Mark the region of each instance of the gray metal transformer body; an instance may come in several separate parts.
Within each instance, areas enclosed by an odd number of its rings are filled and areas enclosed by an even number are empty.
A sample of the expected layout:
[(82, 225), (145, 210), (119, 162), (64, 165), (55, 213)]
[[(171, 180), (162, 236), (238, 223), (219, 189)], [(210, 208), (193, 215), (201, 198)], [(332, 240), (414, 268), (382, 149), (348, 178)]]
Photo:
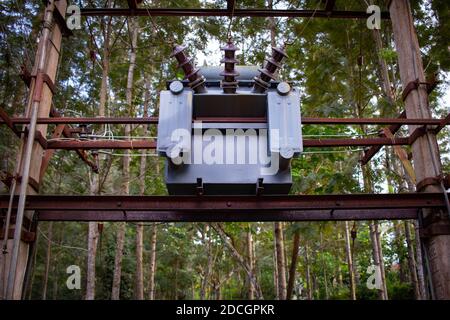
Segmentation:
[[(166, 157), (165, 180), (169, 194), (176, 195), (192, 195), (196, 194), (215, 195), (288, 194), (292, 184), (290, 161), (302, 153), (301, 120), (298, 90), (289, 88), (289, 92), (283, 91), (278, 82), (272, 82), (266, 93), (252, 93), (253, 79), (258, 73), (257, 67), (243, 67), (237, 66), (239, 87), (235, 94), (224, 93), (220, 85), (219, 67), (204, 67), (200, 69), (206, 80), (207, 93), (194, 93), (184, 81), (182, 89), (179, 82), (168, 82), (168, 90), (161, 91), (158, 130), (157, 151), (160, 156)], [(251, 120), (244, 123), (243, 119)]]

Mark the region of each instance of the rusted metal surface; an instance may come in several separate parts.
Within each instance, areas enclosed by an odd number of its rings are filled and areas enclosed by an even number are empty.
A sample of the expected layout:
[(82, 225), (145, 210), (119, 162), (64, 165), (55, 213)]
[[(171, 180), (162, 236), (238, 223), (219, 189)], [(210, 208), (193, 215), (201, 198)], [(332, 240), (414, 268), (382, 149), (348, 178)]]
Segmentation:
[[(272, 212), (298, 210), (352, 210), (375, 209), (403, 209), (426, 208), (445, 208), (445, 199), (443, 193), (407, 193), (403, 194), (340, 194), (318, 195), (288, 195), (244, 196), (122, 196), (118, 195), (110, 196), (76, 195), (72, 196), (64, 195), (31, 195), (27, 198), (26, 209), (42, 211), (86, 210), (97, 211), (163, 211), (212, 212), (212, 214), (222, 212)], [(0, 198), (0, 209), (7, 208), (9, 197), (2, 194)], [(17, 207), (17, 196), (13, 202), (13, 208)]]
[[(156, 117), (136, 118), (128, 117), (52, 117), (50, 118), (38, 118), (38, 124), (158, 124), (158, 118)], [(29, 118), (10, 118), (13, 125), (29, 124)], [(6, 124), (4, 120), (0, 119), (0, 124)]]
[(263, 221), (328, 221), (351, 220), (387, 220), (410, 219), (417, 219), (417, 215), (418, 209), (376, 209), (354, 210), (298, 210), (267, 212), (229, 212), (222, 214), (217, 214), (213, 212), (155, 211), (94, 211), (90, 210), (76, 211), (40, 211), (37, 217), (39, 221), (125, 221), (172, 222), (223, 222), (227, 221), (232, 222)]
[[(364, 155), (360, 161), (362, 165), (364, 165), (368, 163), (375, 155), (380, 150), (382, 146), (372, 146), (369, 150), (365, 151)], [(393, 123), (387, 128), (393, 135), (400, 130), (401, 126), (401, 124), (395, 124)], [(403, 120), (401, 121), (407, 120), (406, 117), (406, 113), (404, 110), (399, 116), (397, 120)]]
[[(33, 232), (22, 230), (21, 239), (23, 241), (27, 243), (31, 243), (35, 241), (36, 239), (36, 234)], [(8, 234), (8, 239), (13, 239), (14, 237), (14, 228), (10, 228)], [(2, 228), (0, 231), (0, 238), (4, 239), (4, 231)]]
[[(389, 124), (398, 126), (401, 125), (440, 125), (443, 127), (450, 124), (450, 115), (442, 119), (413, 119), (391, 118), (326, 118), (306, 117), (302, 118), (302, 124), (319, 125), (359, 125), (363, 124), (370, 125), (378, 125)], [(147, 117), (143, 118), (125, 117), (53, 117), (51, 118), (38, 118), (38, 124), (158, 124), (158, 117)], [(194, 121), (201, 121), (207, 123), (227, 123), (231, 122), (242, 123), (264, 123), (268, 120), (264, 117), (196, 117)], [(29, 123), (29, 118), (15, 117), (10, 117), (12, 125), (21, 125)], [(0, 124), (6, 124), (4, 120), (0, 118)]]
[(434, 131), (435, 131), (436, 134), (441, 131), (444, 127), (450, 124), (450, 112), (445, 118), (441, 120), (440, 124), (436, 127)]
[[(140, 8), (131, 10), (128, 8), (81, 8), (81, 15), (84, 16), (229, 16), (231, 12), (227, 9), (177, 8)], [(353, 19), (366, 19), (371, 15), (363, 11), (343, 11), (335, 10), (331, 11), (321, 10), (313, 10), (307, 9), (303, 10), (289, 9), (234, 9), (234, 16), (243, 17), (303, 17), (326, 18)], [(388, 12), (381, 12), (381, 19), (390, 19)]]
[(4, 124), (6, 124), (9, 129), (15, 134), (19, 137), (20, 137), (20, 133), (18, 129), (15, 127), (14, 123), (3, 108), (0, 105), (0, 118)]
[[(47, 148), (50, 149), (73, 150), (80, 149), (156, 149), (156, 141), (142, 140), (85, 140), (87, 141), (80, 140), (66, 141), (47, 141)], [(368, 146), (397, 145), (408, 145), (410, 140), (406, 137), (402, 138), (397, 138), (393, 139), (383, 138), (372, 138), (350, 139), (303, 139), (303, 147), (315, 148), (336, 147)]]
[[(85, 163), (91, 168), (94, 173), (98, 173), (99, 169), (96, 164), (90, 160), (89, 161), (88, 155), (85, 150), (79, 149), (75, 149), (75, 150), (78, 155), (82, 160)], [(72, 131), (70, 130), (72, 129), (69, 124), (66, 124), (63, 128), (62, 134), (67, 138), (73, 138), (74, 136)], [(53, 117), (60, 117), (60, 113), (52, 106), (51, 110), (50, 111), (50, 115)], [(43, 177), (45, 170), (43, 173), (41, 170), (41, 174)]]

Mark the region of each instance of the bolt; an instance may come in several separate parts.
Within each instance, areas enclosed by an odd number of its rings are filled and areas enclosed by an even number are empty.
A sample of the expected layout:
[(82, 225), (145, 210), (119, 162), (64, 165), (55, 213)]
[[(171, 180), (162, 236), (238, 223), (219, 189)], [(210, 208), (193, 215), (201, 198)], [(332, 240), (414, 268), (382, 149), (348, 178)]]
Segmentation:
[(232, 203), (231, 205), (231, 202), (228, 202), (226, 203), (227, 207), (231, 207)]
[(121, 202), (117, 202), (117, 207), (121, 207), (122, 205), (122, 203)]

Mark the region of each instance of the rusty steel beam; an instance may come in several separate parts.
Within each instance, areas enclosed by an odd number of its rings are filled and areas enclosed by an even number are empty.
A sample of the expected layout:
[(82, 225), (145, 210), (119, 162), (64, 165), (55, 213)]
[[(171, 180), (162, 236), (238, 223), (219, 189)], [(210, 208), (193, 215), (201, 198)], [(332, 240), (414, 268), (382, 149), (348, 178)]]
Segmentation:
[[(193, 8), (140, 8), (136, 9), (122, 8), (81, 8), (81, 15), (84, 16), (179, 16), (183, 17), (190, 16), (229, 16), (231, 12), (227, 9), (215, 9)], [(234, 16), (241, 17), (303, 17), (326, 18), (351, 19), (366, 19), (371, 15), (363, 11), (339, 11), (313, 10), (281, 9), (234, 9)], [(390, 19), (388, 12), (381, 12), (381, 19)]]
[[(27, 199), (26, 210), (49, 211), (82, 211), (86, 210), (95, 211), (157, 211), (210, 212), (214, 213), (225, 212), (269, 212), (307, 210), (338, 210), (397, 209), (432, 208), (445, 208), (445, 198), (443, 193), (407, 193), (403, 194), (339, 194), (317, 195), (274, 195), (252, 196), (136, 196), (116, 195), (112, 196), (78, 195), (30, 195)], [(0, 210), (8, 207), (9, 195), (0, 195)], [(17, 207), (17, 195), (13, 202), (13, 208)]]
[(266, 212), (229, 212), (221, 214), (217, 214), (213, 212), (205, 212), (197, 211), (193, 212), (175, 211), (103, 211), (81, 210), (77, 211), (59, 210), (52, 211), (48, 210), (39, 211), (36, 217), (38, 221), (109, 221), (116, 222), (120, 221), (137, 222), (183, 222), (239, 222), (262, 221), (330, 221), (353, 220), (385, 220), (418, 219), (418, 209), (412, 208), (407, 209), (373, 209), (351, 210), (298, 210)]
[[(328, 118), (308, 117), (302, 118), (302, 124), (315, 125), (359, 125), (363, 124), (368, 125), (378, 125), (389, 124), (398, 126), (403, 125), (432, 125), (445, 126), (450, 124), (450, 115), (442, 119), (415, 119), (393, 118)], [(38, 118), (38, 124), (158, 124), (158, 117), (147, 117), (143, 118), (125, 117), (53, 117), (51, 118)], [(193, 120), (208, 123), (264, 123), (268, 121), (265, 117), (200, 117)], [(11, 119), (8, 123), (0, 118), (0, 124), (22, 125), (29, 123), (29, 118), (16, 117)]]
[[(361, 164), (364, 165), (368, 163), (378, 152), (381, 148), (382, 146), (380, 145), (378, 146), (373, 146), (368, 150), (365, 151), (364, 155), (360, 161)], [(394, 135), (395, 135), (395, 133), (399, 131), (401, 127), (401, 124), (391, 124), (387, 129)], [(407, 120), (406, 117), (406, 112), (404, 111), (399, 115), (398, 120)], [(385, 136), (383, 132), (382, 134), (380, 135)]]
[[(135, 118), (131, 117), (53, 117), (49, 118), (38, 118), (38, 124), (158, 124), (158, 117)], [(28, 118), (10, 118), (13, 125), (27, 124)], [(7, 124), (1, 118), (0, 120), (0, 124)]]
[[(98, 174), (99, 173), (99, 169), (95, 163), (90, 160), (89, 161), (88, 155), (85, 150), (79, 149), (75, 149), (76, 152), (82, 161), (88, 165), (91, 168), (93, 172)], [(65, 137), (70, 138), (74, 137), (69, 124), (65, 124), (65, 125), (62, 130), (62, 133)], [(60, 113), (58, 112), (54, 106), (52, 106), (50, 112), (51, 117), (60, 117)], [(45, 171), (40, 174), (44, 175)], [(50, 158), (51, 156), (51, 152), (49, 156)], [(48, 149), (46, 152), (49, 151)], [(45, 169), (47, 168), (42, 168)]]
[[(51, 141), (47, 141), (47, 149), (75, 150), (96, 149), (156, 149), (156, 141), (142, 140), (87, 140)], [(371, 146), (394, 145), (409, 145), (409, 137), (403, 137), (394, 139), (384, 138), (368, 138), (352, 139), (348, 138), (344, 139), (303, 139), (303, 146), (307, 148), (342, 147), (361, 146)]]
[(441, 120), (441, 122), (435, 130), (434, 129), (435, 133), (436, 133), (440, 132), (445, 126), (450, 125), (450, 112), (446, 117)]
[(156, 141), (140, 140), (85, 140), (87, 141), (79, 140), (72, 140), (66, 141), (47, 141), (47, 149), (73, 150), (100, 149), (156, 149)]

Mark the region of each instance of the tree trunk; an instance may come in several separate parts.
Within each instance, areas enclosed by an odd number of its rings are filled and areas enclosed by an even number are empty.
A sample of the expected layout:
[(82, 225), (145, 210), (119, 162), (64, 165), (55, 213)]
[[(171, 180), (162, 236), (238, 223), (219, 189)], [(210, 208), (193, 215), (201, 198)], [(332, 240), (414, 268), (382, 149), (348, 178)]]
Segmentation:
[(292, 296), (293, 292), (295, 283), (296, 271), (298, 257), (300, 241), (300, 230), (297, 229), (294, 234), (293, 245), (292, 250), (291, 263), (289, 271), (289, 276), (287, 290), (287, 295), (286, 299), (289, 300), (293, 297)]
[(118, 228), (116, 238), (116, 249), (114, 266), (113, 279), (111, 297), (112, 300), (120, 300), (120, 292), (121, 276), (122, 270), (123, 250), (125, 239), (126, 225), (124, 222), (120, 222)]
[(309, 252), (309, 248), (307, 243), (305, 243), (305, 261), (306, 275), (307, 295), (308, 300), (312, 300), (313, 298), (312, 289), (311, 276), (310, 267)]
[[(130, 116), (134, 116), (132, 99), (133, 95), (134, 74), (136, 59), (136, 50), (138, 31), (135, 20), (133, 17), (129, 19), (129, 25), (131, 36), (131, 47), (129, 59), (129, 65), (127, 78), (126, 101), (128, 108), (128, 112)], [(117, 235), (117, 241), (115, 262), (113, 279), (112, 294), (111, 298), (114, 300), (120, 299), (120, 287), (122, 268), (123, 249), (125, 240), (126, 227), (126, 223), (120, 223)], [(123, 180), (122, 191), (124, 195), (128, 195), (130, 186), (130, 165), (131, 159), (130, 152), (127, 148), (124, 152), (123, 161)], [(125, 124), (125, 135), (126, 139), (129, 139), (131, 132), (131, 124)], [(142, 247), (142, 234), (138, 234), (141, 242), (138, 246)], [(142, 253), (141, 251), (140, 264), (142, 270)], [(138, 277), (142, 278), (142, 271)], [(143, 292), (138, 294), (139, 296), (143, 296)], [(141, 286), (141, 292), (143, 290), (143, 286)]]
[[(88, 249), (87, 260), (86, 283), (86, 293), (85, 300), (95, 300), (95, 288), (96, 272), (95, 268), (96, 264), (96, 254), (99, 234), (98, 233), (98, 222), (89, 222), (88, 227)], [(112, 18), (111, 16), (103, 27), (104, 32), (103, 37), (102, 73), (99, 108), (99, 117), (105, 117), (106, 104), (108, 91), (109, 64), (110, 60), (110, 39), (112, 31)], [(96, 195), (101, 193), (101, 180), (99, 175), (94, 175), (90, 181), (90, 194)], [(112, 7), (112, 1), (108, 0), (106, 5), (108, 8)]]
[[(252, 273), (254, 273), (254, 262), (253, 243), (253, 239), (250, 227), (249, 226), (249, 230), (247, 232), (247, 247), (248, 261), (249, 267)], [(252, 284), (251, 279), (248, 279), (248, 299), (253, 301), (254, 297), (254, 288)]]
[[(325, 261), (322, 256), (321, 262), (323, 271), (324, 284), (325, 294), (325, 299), (329, 299), (328, 283), (327, 278), (328, 277), (326, 267)], [(320, 246), (322, 252), (324, 250), (323, 237), (323, 233), (321, 230), (320, 235)]]
[(403, 235), (401, 231), (401, 222), (397, 221), (393, 221), (394, 229), (394, 243), (395, 249), (398, 255), (399, 273), (400, 281), (404, 282), (408, 282), (409, 281), (408, 276), (408, 274), (405, 269), (404, 248), (403, 239)]
[(155, 298), (155, 285), (156, 263), (156, 254), (157, 232), (157, 225), (158, 224), (154, 223), (152, 228), (151, 239), (151, 246), (150, 263), (149, 270), (150, 268), (149, 277), (149, 300), (154, 300)]
[(381, 277), (383, 288), (383, 292), (385, 300), (389, 299), (388, 295), (386, 277), (386, 273), (385, 271), (383, 250), (380, 236), (381, 234), (377, 225), (376, 231), (378, 250), (380, 262)]
[[(381, 242), (379, 236), (378, 222), (372, 221), (369, 226), (370, 232), (370, 236), (372, 248), (372, 255), (375, 267), (377, 268), (377, 272), (380, 272), (380, 277), (381, 283), (378, 292), (379, 299), (384, 300), (388, 299), (386, 282), (385, 279), (384, 261), (382, 253)], [(364, 190), (368, 193), (373, 193), (373, 185), (371, 176), (371, 167), (369, 163), (362, 167), (362, 171), (364, 184)], [(363, 126), (362, 130), (365, 132), (365, 128)], [(388, 184), (391, 185), (390, 181), (388, 179)]]
[(421, 295), (421, 299), (427, 300), (428, 298), (428, 294), (427, 287), (425, 281), (424, 263), (422, 253), (421, 241), (420, 236), (418, 222), (417, 220), (414, 220), (413, 223), (415, 235), (416, 254), (417, 268), (417, 274), (420, 291)]
[(282, 222), (281, 222), (275, 222), (274, 225), (275, 242), (276, 250), (276, 258), (278, 274), (279, 300), (285, 300), (287, 292), (286, 273), (285, 259), (284, 250), (283, 224)]
[(346, 253), (349, 272), (350, 294), (350, 296), (352, 300), (356, 300), (356, 294), (355, 277), (353, 263), (353, 259), (351, 249), (350, 239), (350, 235), (348, 221), (344, 222), (345, 231)]
[(273, 280), (275, 292), (275, 297), (278, 301), (280, 296), (278, 281), (278, 270), (276, 254), (277, 253), (275, 244), (273, 247), (273, 267), (274, 265), (273, 272)]
[(217, 233), (218, 233), (222, 240), (229, 249), (234, 257), (239, 263), (243, 268), (247, 275), (250, 279), (255, 289), (255, 295), (256, 299), (263, 299), (263, 297), (261, 289), (254, 273), (250, 269), (248, 265), (245, 260), (235, 247), (229, 237), (222, 228), (220, 224), (212, 224), (212, 226)]
[(44, 279), (42, 295), (42, 300), (46, 300), (47, 296), (48, 281), (49, 275), (51, 256), (51, 251), (53, 228), (53, 222), (49, 222), (48, 227), (47, 238), (47, 250), (45, 264)]
[(207, 265), (202, 278), (200, 294), (200, 299), (203, 300), (206, 298), (207, 292), (208, 283), (211, 273), (213, 265), (213, 261), (212, 246), (210, 232), (210, 226), (206, 223), (205, 228), (203, 233), (203, 238), (204, 246), (206, 249), (207, 261)]
[(412, 285), (414, 289), (415, 297), (417, 300), (421, 300), (421, 294), (419, 286), (418, 278), (416, 268), (416, 262), (414, 252), (414, 250), (411, 237), (410, 224), (408, 221), (404, 221), (405, 235), (407, 244), (408, 254), (408, 264), (410, 272), (410, 277)]
[(143, 223), (138, 223), (136, 227), (136, 272), (135, 295), (135, 300), (144, 300), (144, 296), (143, 275), (143, 246), (144, 228)]
[(379, 238), (379, 233), (378, 224), (376, 221), (372, 221), (369, 226), (370, 230), (370, 235), (372, 246), (372, 253), (374, 264), (377, 268), (377, 272), (380, 272), (381, 279), (381, 286), (378, 290), (378, 295), (381, 300), (386, 300), (388, 299), (387, 295), (384, 268), (383, 256), (381, 252), (381, 244)]
[(86, 280), (87, 284), (86, 285), (86, 295), (85, 300), (95, 300), (95, 268), (97, 245), (98, 237), (97, 222), (90, 222), (88, 228), (88, 250)]
[(382, 86), (386, 100), (390, 106), (394, 106), (395, 102), (394, 91), (393, 93), (392, 85), (390, 80), (388, 68), (386, 62), (382, 57), (381, 52), (383, 48), (383, 44), (381, 36), (380, 30), (376, 29), (372, 29), (372, 34), (374, 38), (377, 52), (379, 66), (379, 70), (381, 77)]

